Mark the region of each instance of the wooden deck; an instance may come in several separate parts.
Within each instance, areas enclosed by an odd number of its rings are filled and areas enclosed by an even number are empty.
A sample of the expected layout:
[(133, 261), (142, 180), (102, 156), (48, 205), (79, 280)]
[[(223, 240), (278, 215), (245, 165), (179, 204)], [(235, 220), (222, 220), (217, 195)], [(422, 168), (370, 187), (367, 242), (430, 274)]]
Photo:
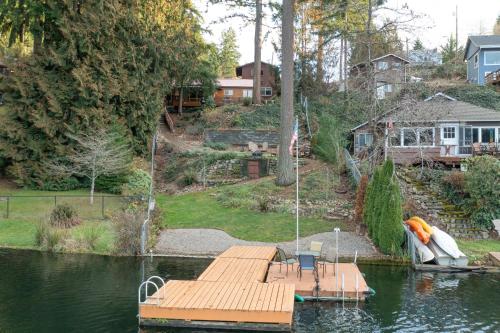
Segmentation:
[[(338, 279), (335, 275), (335, 264), (331, 263), (326, 263), (324, 276), (322, 265), (319, 265), (319, 293), (316, 292), (316, 283), (313, 275), (311, 271), (303, 271), (301, 279), (297, 274), (297, 264), (289, 265), (289, 271), (286, 275), (286, 265), (281, 265), (281, 273), (279, 263), (273, 263), (268, 270), (267, 283), (289, 283), (294, 284), (296, 293), (306, 298), (318, 298), (323, 299), (340, 300), (343, 296), (345, 300), (364, 300), (369, 292), (367, 284), (357, 266), (352, 263), (338, 263)], [(342, 274), (344, 277), (344, 282), (342, 290)]]
[[(260, 327), (269, 330), (290, 330), (293, 316), (295, 285), (288, 283), (264, 283), (270, 262), (276, 254), (276, 247), (235, 246), (230, 248), (215, 259), (196, 281), (182, 281), (172, 280), (167, 282), (159, 291), (147, 298), (146, 302), (140, 304), (139, 309), (141, 323), (154, 325), (159, 324), (165, 325), (164, 319), (172, 320), (172, 326), (190, 326), (190, 321), (197, 324), (190, 327), (210, 327), (217, 323), (225, 328), (242, 329), (248, 329), (252, 327)], [(258, 325), (267, 325), (262, 327)]]

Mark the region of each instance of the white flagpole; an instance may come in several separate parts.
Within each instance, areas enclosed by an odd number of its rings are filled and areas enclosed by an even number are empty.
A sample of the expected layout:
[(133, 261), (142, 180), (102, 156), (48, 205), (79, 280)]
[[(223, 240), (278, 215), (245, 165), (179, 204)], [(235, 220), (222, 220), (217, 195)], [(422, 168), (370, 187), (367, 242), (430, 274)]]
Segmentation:
[(296, 247), (297, 253), (299, 250), (299, 139), (298, 120), (298, 116), (296, 119), (297, 136), (296, 145), (296, 232), (297, 240)]

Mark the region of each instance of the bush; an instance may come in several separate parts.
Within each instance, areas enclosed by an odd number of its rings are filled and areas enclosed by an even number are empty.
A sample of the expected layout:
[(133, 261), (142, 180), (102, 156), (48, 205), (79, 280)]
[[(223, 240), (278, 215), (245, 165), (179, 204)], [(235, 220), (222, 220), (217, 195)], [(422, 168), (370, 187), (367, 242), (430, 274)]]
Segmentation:
[(125, 211), (114, 214), (111, 219), (113, 229), (115, 236), (115, 250), (117, 254), (136, 255), (140, 253), (141, 227), (144, 221), (144, 217), (142, 213), (129, 211)]
[(134, 169), (128, 177), (127, 183), (123, 185), (121, 190), (122, 194), (130, 196), (146, 196), (149, 192), (150, 187), (151, 183), (151, 178), (150, 174), (145, 171), (141, 169)]
[(41, 190), (48, 191), (67, 191), (77, 189), (83, 187), (82, 183), (77, 179), (74, 177), (67, 177), (69, 178), (59, 179), (52, 179), (43, 181), (38, 188)]
[(252, 102), (252, 98), (248, 97), (244, 97), (242, 102), (244, 106), (250, 106)]
[(49, 231), (50, 225), (43, 220), (41, 220), (36, 224), (35, 235), (35, 244), (40, 247), (44, 246), (47, 235)]
[(388, 160), (383, 165), (376, 168), (372, 180), (368, 185), (365, 197), (364, 214), (364, 220), (368, 227), (369, 234), (376, 245), (380, 248), (383, 253), (393, 255), (401, 255), (401, 248), (404, 238), (404, 230), (402, 224), (403, 216), (402, 209), (401, 196), (399, 186), (393, 174), (394, 168), (392, 161)]
[(367, 188), (369, 179), (367, 175), (362, 175), (361, 179), (356, 192), (355, 207), (355, 212), (354, 221), (357, 223), (361, 223), (363, 220), (363, 214), (365, 198)]
[(320, 127), (313, 141), (314, 143), (312, 148), (314, 153), (324, 160), (335, 165), (338, 165), (342, 163), (342, 148), (344, 145), (344, 141), (339, 123), (333, 116), (323, 115), (320, 119)]
[(457, 205), (461, 205), (464, 203), (464, 199), (466, 195), (465, 190), (465, 178), (464, 173), (458, 171), (454, 171), (442, 177), (441, 184), (442, 182), (442, 192), (445, 197), (452, 202)]
[(472, 221), (479, 226), (483, 226), (488, 228), (492, 228), (492, 220), (500, 217), (500, 161), (493, 157), (489, 156), (480, 156), (467, 159), (467, 170), (465, 174), (465, 190), (469, 196), (465, 204), (465, 209), (470, 215)]
[(93, 225), (83, 228), (80, 240), (85, 247), (90, 250), (95, 250), (97, 243), (100, 237), (101, 232), (100, 228), (99, 228), (94, 225)]
[(37, 246), (44, 248), (48, 251), (54, 251), (61, 242), (65, 237), (66, 235), (63, 230), (60, 230), (56, 228), (52, 228), (46, 221), (42, 220), (37, 223), (36, 227), (35, 236), (35, 242)]
[(204, 146), (215, 150), (222, 151), (226, 150), (228, 147), (229, 146), (225, 143), (221, 142), (206, 142), (202, 145)]
[(189, 186), (194, 184), (197, 183), (197, 174), (195, 170), (193, 169), (189, 169), (184, 171), (183, 176), (181, 180), (181, 184), (185, 186)]
[(115, 194), (121, 194), (123, 185), (126, 183), (128, 178), (126, 173), (121, 174), (109, 176), (101, 176), (96, 179), (95, 186), (95, 190), (97, 191)]
[(80, 219), (78, 218), (78, 214), (75, 208), (68, 204), (64, 203), (58, 205), (52, 210), (49, 221), (51, 226), (59, 228), (70, 228), (77, 225), (81, 223)]

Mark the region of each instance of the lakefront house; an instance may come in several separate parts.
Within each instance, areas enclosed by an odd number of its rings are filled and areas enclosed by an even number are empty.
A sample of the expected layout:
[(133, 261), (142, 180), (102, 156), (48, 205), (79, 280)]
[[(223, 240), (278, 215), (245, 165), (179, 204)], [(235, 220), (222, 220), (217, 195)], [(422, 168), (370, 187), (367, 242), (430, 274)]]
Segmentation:
[(376, 145), (389, 157), (399, 164), (410, 164), (419, 163), (422, 159), (446, 164), (459, 165), (462, 159), (475, 155), (487, 154), (500, 157), (500, 112), (463, 102), (442, 93), (439, 93), (424, 100), (382, 115), (373, 120), (370, 125), (367, 121), (352, 129), (354, 136), (354, 155), (361, 156), (372, 151)]
[(470, 83), (480, 85), (485, 85), (488, 80), (488, 77), (494, 73), (498, 73), (500, 69), (500, 35), (482, 35), (480, 36), (469, 36), (465, 48), (464, 59), (467, 64), (467, 81)]

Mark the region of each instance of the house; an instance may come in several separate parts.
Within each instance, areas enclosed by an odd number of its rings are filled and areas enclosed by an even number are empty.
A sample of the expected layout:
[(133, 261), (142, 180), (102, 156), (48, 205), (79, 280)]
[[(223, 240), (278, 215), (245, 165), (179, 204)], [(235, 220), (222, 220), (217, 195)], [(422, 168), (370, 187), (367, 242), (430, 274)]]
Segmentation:
[(423, 159), (455, 164), (459, 164), (460, 160), (475, 154), (488, 154), (499, 156), (500, 140), (500, 112), (459, 101), (442, 93), (439, 93), (424, 100), (413, 104), (405, 109), (401, 108), (374, 119), (376, 131), (372, 132), (370, 125), (366, 122), (352, 129), (354, 136), (354, 153), (360, 156), (363, 151), (372, 151), (375, 146), (383, 147), (382, 151), (393, 159), (395, 163), (404, 164), (411, 164), (419, 162)]
[[(261, 62), (261, 97), (264, 102), (270, 100), (277, 95), (278, 82), (279, 76), (277, 67), (265, 62)], [(253, 80), (253, 73), (254, 63), (252, 62), (240, 66), (236, 68), (236, 77), (240, 78), (244, 80)]]
[(251, 98), (253, 90), (253, 80), (249, 79), (242, 79), (237, 78), (233, 79), (217, 79), (217, 89), (214, 95), (215, 104), (218, 106), (221, 106), (225, 104), (229, 104), (242, 102), (244, 98)]
[(410, 63), (410, 66), (436, 66), (442, 64), (442, 55), (438, 52), (437, 48), (433, 49), (428, 49), (410, 50), (408, 53), (408, 59)]
[(500, 70), (500, 35), (483, 35), (481, 36), (469, 36), (465, 48), (464, 59), (467, 64), (467, 81), (472, 84), (483, 85), (486, 83), (485, 77), (491, 73)]
[[(401, 57), (394, 54), (388, 54), (372, 60), (370, 68), (373, 72), (375, 88), (376, 89), (374, 93), (378, 99), (383, 99), (394, 95), (398, 93), (406, 81), (406, 67), (409, 63), (409, 61)], [(366, 63), (361, 63), (351, 67), (350, 74), (351, 85), (355, 87), (360, 87), (366, 82), (366, 78), (368, 74), (368, 69)]]

